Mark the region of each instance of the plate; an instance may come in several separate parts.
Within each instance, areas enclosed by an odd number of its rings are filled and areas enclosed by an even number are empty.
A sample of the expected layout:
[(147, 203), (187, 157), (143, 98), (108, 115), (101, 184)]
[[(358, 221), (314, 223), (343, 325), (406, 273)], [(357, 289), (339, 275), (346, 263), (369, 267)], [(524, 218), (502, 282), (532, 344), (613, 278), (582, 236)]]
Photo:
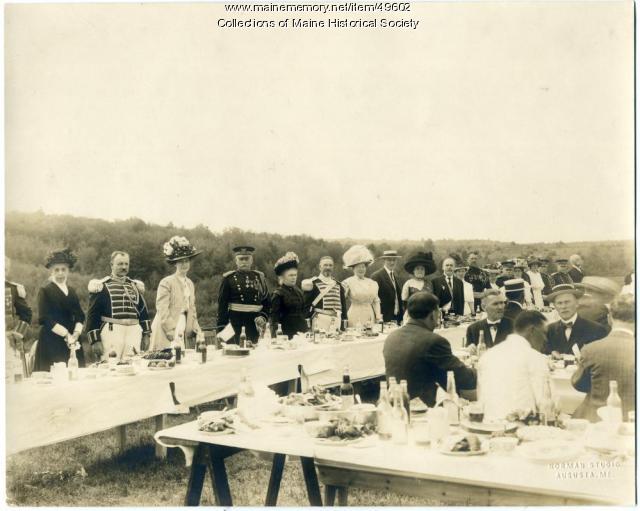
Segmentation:
[(516, 450), (522, 457), (530, 461), (538, 463), (555, 463), (572, 460), (583, 454), (584, 450), (582, 446), (578, 443), (561, 440), (540, 440), (527, 443), (519, 446)]
[(555, 441), (562, 440), (566, 441), (570, 440), (573, 436), (570, 432), (553, 426), (535, 425), (530, 426), (525, 426), (518, 428), (516, 435), (523, 441), (529, 442), (544, 441)]
[(513, 432), (518, 428), (518, 424), (513, 422), (490, 422), (488, 423), (472, 422), (466, 419), (462, 419), (460, 424), (464, 429), (472, 433), (489, 434), (496, 432)]
[(374, 445), (372, 441), (367, 442), (367, 440), (371, 440), (370, 437), (358, 437), (360, 438), (350, 439), (333, 440), (329, 438), (315, 438), (314, 443), (318, 445), (334, 447), (356, 446), (359, 447), (370, 447)]
[(480, 450), (476, 451), (449, 451), (445, 449), (441, 449), (438, 451), (442, 454), (451, 456), (464, 457), (480, 455), (488, 454), (489, 450), (485, 448), (481, 448)]

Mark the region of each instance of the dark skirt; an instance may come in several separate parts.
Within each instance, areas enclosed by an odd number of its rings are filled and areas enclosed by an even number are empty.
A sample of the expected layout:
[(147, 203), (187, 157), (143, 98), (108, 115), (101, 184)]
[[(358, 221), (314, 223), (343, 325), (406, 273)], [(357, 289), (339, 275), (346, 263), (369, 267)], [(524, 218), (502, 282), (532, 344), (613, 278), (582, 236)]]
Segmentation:
[[(70, 355), (70, 351), (64, 339), (52, 332), (47, 333), (42, 328), (36, 349), (34, 367), (34, 371), (49, 371), (51, 366), (55, 362), (63, 362), (67, 363)], [(84, 367), (84, 354), (82, 348), (76, 351), (76, 355), (80, 367)]]

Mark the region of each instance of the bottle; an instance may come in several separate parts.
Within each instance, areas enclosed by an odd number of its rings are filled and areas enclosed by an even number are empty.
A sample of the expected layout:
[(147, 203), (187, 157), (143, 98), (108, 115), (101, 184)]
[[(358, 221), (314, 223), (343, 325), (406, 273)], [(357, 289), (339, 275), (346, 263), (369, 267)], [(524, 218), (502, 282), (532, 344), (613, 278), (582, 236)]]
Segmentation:
[(239, 344), (240, 348), (246, 348), (247, 346), (247, 337), (245, 327), (243, 326), (241, 330), (241, 331), (239, 339)]
[(480, 331), (478, 345), (477, 350), (477, 354), (478, 358), (480, 358), (486, 353), (487, 349), (486, 343), (485, 342), (485, 338), (484, 331)]
[(555, 425), (556, 419), (555, 407), (552, 398), (550, 386), (550, 382), (548, 378), (546, 378), (544, 384), (543, 391), (542, 400), (538, 407), (538, 410), (542, 424), (545, 425), (551, 426)]
[(354, 389), (351, 383), (350, 379), (349, 368), (345, 366), (343, 374), (343, 382), (340, 388), (340, 395), (342, 402), (342, 409), (344, 410), (348, 409), (354, 405)]
[(400, 385), (402, 400), (402, 404), (406, 411), (408, 419), (407, 419), (410, 424), (410, 399), (408, 391), (408, 384), (407, 380), (400, 380)]
[(19, 357), (15, 356), (13, 359), (12, 367), (12, 371), (11, 381), (14, 383), (20, 383), (23, 379), (24, 375), (23, 366), (21, 361)]
[(67, 366), (68, 370), (69, 378), (70, 382), (78, 379), (78, 369), (79, 367), (75, 348), (71, 346), (70, 351), (70, 355)]
[(606, 402), (608, 411), (607, 422), (614, 424), (618, 424), (623, 421), (622, 404), (621, 399), (618, 393), (618, 382), (614, 380), (610, 380), (609, 383), (610, 392)]
[(449, 370), (447, 373), (447, 387), (446, 391), (448, 395), (443, 404), (445, 410), (446, 408), (450, 426), (459, 424), (459, 399), (456, 388), (454, 372)]
[(284, 336), (283, 330), (281, 325), (282, 324), (278, 323), (276, 333), (276, 338), (281, 341)]
[(408, 418), (406, 410), (402, 404), (402, 391), (400, 387), (396, 385), (395, 390), (393, 411), (392, 414), (392, 440), (394, 444), (406, 444), (408, 441)]
[(268, 323), (266, 324), (263, 336), (263, 340), (262, 342), (266, 344), (267, 347), (270, 347), (272, 342), (271, 327), (272, 326)]
[(201, 363), (204, 364), (207, 362), (207, 347), (206, 342), (202, 341), (201, 341), (197, 343), (197, 351), (200, 353), (201, 357)]
[(389, 377), (388, 389), (388, 393), (390, 405), (392, 408), (394, 405), (395, 393), (395, 389), (398, 384), (397, 381), (396, 377), (390, 376), (392, 377)]
[(382, 381), (380, 383), (380, 394), (376, 409), (377, 429), (378, 435), (381, 440), (390, 440), (392, 435), (391, 422), (391, 416), (392, 410), (387, 389), (386, 382)]

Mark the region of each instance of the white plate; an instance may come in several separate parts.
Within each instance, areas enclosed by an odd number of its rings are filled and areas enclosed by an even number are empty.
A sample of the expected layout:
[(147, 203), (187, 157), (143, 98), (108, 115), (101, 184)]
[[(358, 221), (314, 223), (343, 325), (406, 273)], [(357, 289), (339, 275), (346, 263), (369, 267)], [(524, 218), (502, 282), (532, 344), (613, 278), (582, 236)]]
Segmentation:
[(541, 440), (527, 443), (521, 445), (516, 450), (522, 457), (530, 461), (538, 463), (555, 463), (572, 460), (578, 457), (584, 453), (583, 447), (579, 443), (560, 440)]
[(348, 446), (353, 447), (370, 447), (374, 445), (373, 441), (368, 437), (360, 437), (360, 438), (344, 440), (334, 440), (327, 438), (315, 438), (313, 442), (319, 445), (333, 447), (344, 447)]

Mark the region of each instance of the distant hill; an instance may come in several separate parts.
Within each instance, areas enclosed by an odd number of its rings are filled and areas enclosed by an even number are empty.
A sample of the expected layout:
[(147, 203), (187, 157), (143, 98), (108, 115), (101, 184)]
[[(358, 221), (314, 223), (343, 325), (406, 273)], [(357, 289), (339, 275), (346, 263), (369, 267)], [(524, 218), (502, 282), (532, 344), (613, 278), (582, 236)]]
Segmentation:
[[(88, 300), (87, 284), (90, 279), (107, 275), (109, 271), (109, 258), (112, 251), (118, 249), (125, 250), (131, 254), (131, 276), (143, 280), (147, 287), (146, 298), (152, 313), (155, 309), (155, 294), (159, 280), (171, 271), (162, 254), (162, 244), (175, 234), (185, 235), (203, 253), (195, 261), (190, 274), (196, 285), (198, 311), (204, 327), (213, 325), (217, 307), (217, 293), (222, 273), (233, 267), (231, 248), (237, 244), (250, 243), (256, 247), (256, 267), (266, 273), (271, 285), (275, 287), (274, 262), (287, 251), (295, 251), (301, 259), (300, 279), (316, 274), (318, 258), (329, 253), (337, 262), (337, 275), (341, 280), (351, 274), (341, 266), (341, 255), (355, 240), (329, 240), (302, 235), (284, 236), (273, 233), (257, 233), (231, 228), (215, 234), (203, 225), (189, 229), (151, 224), (137, 218), (120, 221), (109, 221), (62, 215), (8, 212), (5, 221), (6, 254), (13, 260), (11, 279), (24, 284), (27, 289), (29, 302), (35, 311), (37, 291), (49, 275), (43, 264), (49, 250), (68, 246), (75, 250), (80, 260), (69, 279), (78, 291), (85, 308)], [(385, 250), (396, 249), (405, 257), (418, 250), (432, 251), (438, 265), (447, 254), (455, 253), (464, 259), (471, 250), (480, 252), (482, 262), (493, 262), (521, 256), (557, 257), (580, 253), (585, 260), (585, 267), (590, 274), (617, 277), (623, 276), (633, 268), (634, 254), (634, 241), (624, 241), (520, 244), (487, 240), (438, 240), (424, 239), (399, 241), (361, 240), (377, 257)], [(377, 269), (382, 261), (376, 261), (370, 271)]]

